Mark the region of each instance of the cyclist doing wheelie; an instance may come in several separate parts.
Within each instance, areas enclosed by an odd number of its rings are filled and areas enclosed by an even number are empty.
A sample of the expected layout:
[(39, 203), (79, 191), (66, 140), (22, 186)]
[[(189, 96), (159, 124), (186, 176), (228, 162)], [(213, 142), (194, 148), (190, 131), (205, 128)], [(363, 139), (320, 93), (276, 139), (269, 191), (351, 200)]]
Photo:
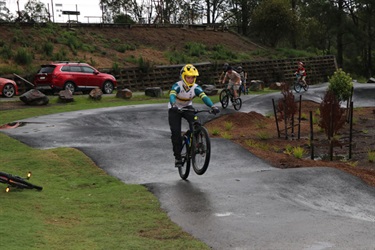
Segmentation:
[(299, 77), (298, 81), (302, 81), (303, 82), (303, 86), (305, 87), (307, 86), (306, 79), (307, 73), (306, 75), (306, 70), (305, 70), (303, 62), (298, 62), (298, 67), (294, 74), (298, 76)]
[(222, 84), (226, 84), (224, 83), (229, 79), (227, 88), (233, 90), (233, 95), (236, 100), (238, 97), (238, 93), (237, 91), (239, 90), (241, 83), (241, 78), (240, 74), (233, 70), (231, 66), (228, 66), (226, 70), (226, 73), (222, 82)]
[(194, 110), (192, 105), (192, 101), (194, 97), (199, 96), (208, 107), (211, 107), (212, 113), (216, 114), (220, 112), (218, 108), (214, 106), (210, 98), (207, 96), (199, 85), (195, 83), (196, 81), (196, 77), (199, 76), (198, 70), (191, 64), (187, 64), (180, 70), (180, 80), (173, 85), (170, 91), (169, 98), (168, 109), (169, 107), (168, 116), (169, 124), (171, 132), (171, 138), (175, 160), (175, 167), (182, 167), (181, 148), (182, 144), (181, 131), (182, 118), (188, 121), (191, 131), (195, 116), (194, 112), (182, 112), (181, 108)]

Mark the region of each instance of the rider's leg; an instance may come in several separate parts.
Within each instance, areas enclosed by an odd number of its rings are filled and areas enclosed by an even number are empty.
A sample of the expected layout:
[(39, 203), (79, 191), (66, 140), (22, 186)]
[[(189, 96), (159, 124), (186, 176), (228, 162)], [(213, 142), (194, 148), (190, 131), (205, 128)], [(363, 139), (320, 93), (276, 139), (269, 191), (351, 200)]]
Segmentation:
[(182, 144), (181, 131), (181, 124), (182, 114), (177, 111), (178, 110), (169, 109), (168, 113), (168, 117), (171, 133), (171, 138), (173, 149), (174, 156), (176, 160), (176, 166), (178, 163), (181, 164), (181, 148)]
[(233, 89), (234, 97), (236, 100), (238, 97), (238, 91), (237, 93), (238, 89), (239, 91), (240, 85), (233, 85)]
[(302, 76), (302, 81), (305, 87), (306, 85), (307, 87), (306, 79), (305, 81), (306, 76)]

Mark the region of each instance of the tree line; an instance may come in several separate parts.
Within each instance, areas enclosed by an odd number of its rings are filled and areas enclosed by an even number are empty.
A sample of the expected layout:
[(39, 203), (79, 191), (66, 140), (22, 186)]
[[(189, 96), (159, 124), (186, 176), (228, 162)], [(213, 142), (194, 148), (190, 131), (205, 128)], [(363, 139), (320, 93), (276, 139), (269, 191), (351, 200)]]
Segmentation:
[[(375, 32), (375, 21), (373, 17), (375, 10), (375, 1), (363, 0), (203, 0), (100, 0), (99, 4), (102, 11), (102, 21), (106, 23), (185, 24), (212, 24), (219, 23), (261, 44), (275, 49), (286, 48), (307, 51), (318, 56), (332, 54), (336, 56), (338, 66), (354, 76), (371, 77), (374, 69), (372, 51)], [(25, 5), (25, 9), (18, 12), (16, 16), (12, 16), (3, 6), (0, 10), (0, 21), (39, 22), (51, 21), (50, 15), (44, 4), (37, 0), (29, 0)]]

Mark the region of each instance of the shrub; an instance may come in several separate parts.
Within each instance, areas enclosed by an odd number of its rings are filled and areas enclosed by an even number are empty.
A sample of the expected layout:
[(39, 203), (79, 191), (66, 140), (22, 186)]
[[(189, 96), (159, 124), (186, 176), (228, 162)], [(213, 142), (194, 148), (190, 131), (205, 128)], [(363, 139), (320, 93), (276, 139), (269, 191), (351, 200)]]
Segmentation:
[(231, 122), (227, 121), (224, 123), (225, 129), (225, 130), (229, 131), (233, 129), (233, 123)]
[(42, 45), (42, 49), (45, 55), (50, 56), (54, 55), (53, 54), (53, 51), (54, 47), (53, 43), (49, 42), (47, 42)]
[(375, 162), (375, 152), (373, 151), (368, 151), (368, 161), (372, 163)]
[(0, 52), (0, 56), (4, 59), (11, 59), (13, 55), (13, 53), (11, 47), (7, 45), (3, 45), (5, 46), (0, 46), (1, 47)]
[[(320, 109), (320, 120), (318, 125), (323, 129), (328, 137), (329, 138), (333, 137), (338, 131), (338, 130), (342, 128), (346, 122), (343, 109), (341, 109), (341, 103), (332, 91), (328, 90), (325, 95), (319, 109)], [(331, 125), (332, 122), (332, 127)]]
[(283, 98), (278, 100), (278, 104), (277, 109), (280, 114), (280, 119), (284, 119), (285, 116), (287, 120), (291, 120), (294, 116), (296, 113), (298, 109), (294, 96), (292, 92), (287, 84), (286, 84), (282, 86), (281, 92), (283, 96)]
[(293, 156), (299, 159), (301, 159), (305, 153), (305, 150), (301, 147), (293, 147), (292, 152), (293, 152)]
[(342, 69), (337, 69), (339, 70), (335, 71), (333, 76), (329, 77), (329, 84), (328, 89), (333, 92), (336, 97), (339, 101), (345, 101), (349, 99), (351, 95), (353, 84), (353, 83), (352, 79), (349, 74), (345, 73)]
[(15, 56), (14, 59), (17, 64), (24, 65), (30, 65), (33, 59), (32, 54), (28, 52), (25, 48), (19, 48), (17, 51)]

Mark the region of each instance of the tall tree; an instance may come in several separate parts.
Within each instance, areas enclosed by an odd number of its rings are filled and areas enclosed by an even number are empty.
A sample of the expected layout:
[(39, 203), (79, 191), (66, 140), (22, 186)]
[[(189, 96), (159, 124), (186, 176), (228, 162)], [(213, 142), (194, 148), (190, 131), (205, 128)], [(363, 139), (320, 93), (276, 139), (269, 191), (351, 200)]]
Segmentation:
[(288, 2), (283, 0), (271, 0), (267, 1), (264, 1), (259, 4), (254, 11), (251, 26), (254, 31), (261, 41), (273, 47), (275, 47), (283, 40), (287, 39), (291, 32), (295, 32), (296, 25), (293, 13), (291, 10)]

